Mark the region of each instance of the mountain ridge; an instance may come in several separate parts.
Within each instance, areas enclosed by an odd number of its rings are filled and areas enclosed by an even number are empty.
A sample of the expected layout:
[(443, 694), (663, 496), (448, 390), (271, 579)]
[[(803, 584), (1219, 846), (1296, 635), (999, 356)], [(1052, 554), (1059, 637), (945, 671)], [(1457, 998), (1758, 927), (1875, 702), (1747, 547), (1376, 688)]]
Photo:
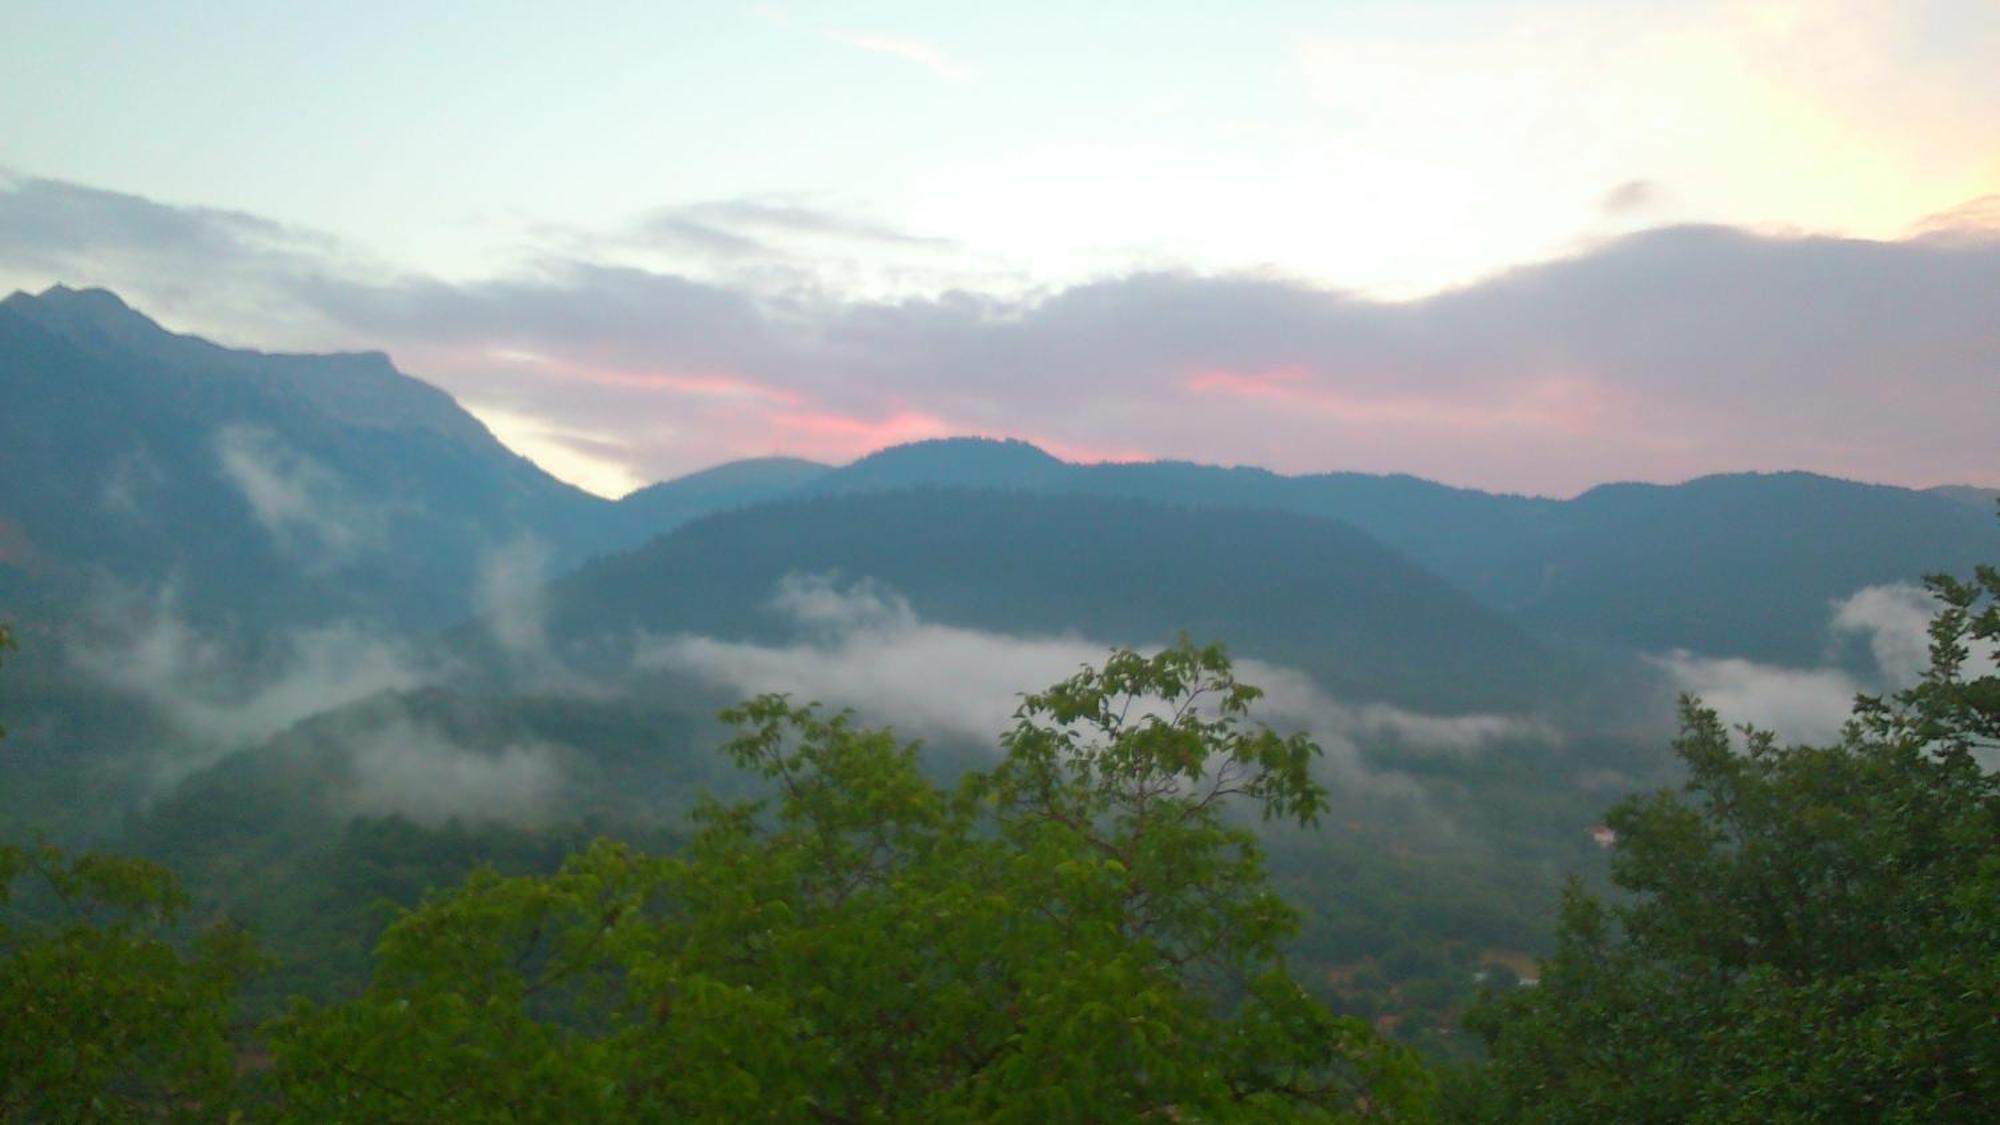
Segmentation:
[[(1677, 648), (1805, 666), (1822, 658), (1833, 603), (1871, 585), (1914, 582), (1937, 570), (1962, 571), (2000, 554), (2000, 522), (1958, 496), (1797, 471), (1716, 473), (1677, 483), (1613, 482), (1594, 487), (1568, 500), (1484, 492), (1403, 475), (1328, 473), (1290, 476), (1252, 467), (1205, 466), (1182, 462), (1072, 464), (1020, 443), (981, 449), (982, 439), (954, 439), (901, 446), (828, 473), (809, 487), (819, 493), (862, 492), (872, 487), (980, 483), (985, 487), (1135, 498), (1200, 506), (1268, 508), (1347, 521), (1489, 606), (1514, 614), (1541, 630), (1592, 642), (1663, 651)], [(979, 467), (998, 469), (980, 482)]]
[[(173, 335), (103, 291), (58, 290), (50, 301), (16, 295), (0, 305), (0, 518), (19, 529), (54, 573), (38, 590), (7, 595), (42, 612), (92, 603), (105, 584), (174, 596), (187, 612), (277, 626), (360, 616), (441, 624), (466, 611), (481, 558), (525, 534), (589, 542), (588, 517), (597, 500), (547, 474), (503, 445), (441, 391), (386, 366), (360, 388), (347, 357), (269, 357)], [(385, 387), (395, 398), (370, 407), (371, 394)]]
[(1339, 521), (1273, 510), (1196, 508), (1137, 499), (942, 486), (799, 497), (706, 516), (635, 550), (598, 558), (552, 585), (546, 617), (551, 636), (569, 644), (640, 633), (698, 635), (769, 644), (795, 643), (799, 633), (770, 607), (783, 582), (801, 577), (878, 584), (907, 602), (921, 621), (1015, 635), (1078, 635), (1106, 644), (1165, 644), (1181, 633), (1229, 643), (1233, 651), (1301, 668), (1331, 689), (1410, 703), (1427, 693), (1465, 707), (1517, 701), (1533, 693), (1551, 656), (1532, 636), (1357, 528)]
[(1270, 510), (1343, 522), (1539, 634), (1645, 650), (1682, 649), (1804, 666), (1823, 658), (1830, 606), (1866, 586), (1906, 582), (2000, 557), (2000, 528), (1980, 488), (1905, 489), (1800, 472), (1713, 474), (1678, 483), (1611, 482), (1563, 500), (1462, 488), (1407, 474), (1299, 473), (1181, 461), (1069, 463), (1027, 442), (958, 437), (891, 447), (837, 467), (790, 457), (736, 461), (647, 486), (614, 503), (574, 488), (508, 448), (446, 392), (400, 371), (380, 352), (295, 355), (234, 349), (169, 331), (106, 290), (58, 288), (0, 299), (0, 611), (37, 617), (85, 598), (99, 574), (238, 616), (328, 620), (352, 613), (427, 629), (471, 616), (497, 557), (522, 541), (540, 542), (552, 577), (601, 554), (632, 548), (713, 513), (785, 501), (944, 487), (1079, 495), (1211, 510)]
[(117, 353), (211, 376), (224, 372), (272, 375), (342, 421), (381, 428), (424, 427), (460, 442), (500, 444), (490, 431), (440, 387), (397, 370), (386, 352), (373, 350), (320, 353), (277, 352), (225, 346), (196, 335), (172, 332), (105, 289), (56, 286), (34, 296), (17, 290), (0, 304), (87, 351)]

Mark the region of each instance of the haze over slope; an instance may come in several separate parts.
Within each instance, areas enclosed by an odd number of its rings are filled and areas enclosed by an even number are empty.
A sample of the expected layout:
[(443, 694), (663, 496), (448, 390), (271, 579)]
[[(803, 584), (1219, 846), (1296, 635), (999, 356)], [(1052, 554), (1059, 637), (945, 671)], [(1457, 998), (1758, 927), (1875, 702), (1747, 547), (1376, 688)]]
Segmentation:
[(187, 612), (265, 624), (359, 617), (443, 624), (468, 611), (465, 579), (483, 555), (529, 534), (558, 542), (583, 539), (595, 500), (510, 452), (441, 392), (395, 371), (381, 355), (273, 356), (230, 350), (166, 332), (107, 293), (57, 289), (35, 298), (17, 294), (0, 306), (0, 350), (7, 372), (0, 384), (0, 513), (24, 540), (15, 568), (70, 594), (96, 576), (144, 588), (170, 586)]
[(481, 577), (499, 557), (528, 543), (557, 572), (604, 548), (639, 541), (697, 511), (741, 503), (790, 486), (814, 467), (779, 462), (758, 473), (742, 467), (692, 480), (691, 497), (664, 485), (617, 506), (560, 481), (506, 448), (444, 392), (396, 370), (383, 354), (277, 355), (231, 349), (168, 332), (106, 291), (56, 288), (37, 297), (16, 293), (0, 304), (0, 595), (38, 619), (82, 604), (106, 581), (146, 596), (170, 590), (180, 611), (253, 629), (358, 618), (423, 629), (446, 625), (472, 611)]

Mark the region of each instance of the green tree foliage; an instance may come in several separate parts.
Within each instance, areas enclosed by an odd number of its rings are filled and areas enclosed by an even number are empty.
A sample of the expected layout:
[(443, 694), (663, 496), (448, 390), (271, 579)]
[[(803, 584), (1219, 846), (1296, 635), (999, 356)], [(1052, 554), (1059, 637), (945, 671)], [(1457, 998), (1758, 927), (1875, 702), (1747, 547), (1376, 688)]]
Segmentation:
[[(141, 860), (94, 854), (71, 857), (47, 844), (31, 847), (0, 845), (0, 1121), (151, 1120), (217, 1120), (226, 1118), (235, 1100), (235, 1058), (228, 1026), (233, 991), (259, 959), (244, 934), (218, 924), (195, 937), (191, 954), (176, 937), (187, 898), (166, 868)], [(13, 646), (8, 628), (0, 624), (0, 653)]]
[(188, 953), (175, 938), (186, 898), (166, 869), (142, 860), (91, 854), (71, 858), (47, 845), (30, 848), (0, 846), (0, 1064), (0, 1121), (146, 1120), (221, 1120), (235, 1102), (235, 1055), (229, 1025), (232, 993), (258, 959), (246, 936), (221, 924), (197, 934)]
[(1932, 580), (1944, 608), (1932, 624), (1932, 667), (1919, 685), (1889, 701), (1862, 699), (1840, 743), (1828, 747), (1780, 746), (1769, 734), (1747, 731), (1740, 751), (1714, 713), (1685, 700), (1677, 750), (1689, 771), (1684, 789), (1627, 800), (1606, 819), (1619, 835), (1612, 876), (1630, 898), (1609, 906), (1572, 887), (1562, 913), (1557, 951), (1537, 988), (1489, 1005), (1474, 1020), (1493, 1048), (1492, 1066), (1462, 1107), (1469, 1119), (1552, 1121), (1984, 1121), (2000, 1113), (2000, 778), (1979, 760), (2000, 746), (2000, 681), (1970, 658), (2000, 638), (2000, 572), (1981, 567), (1974, 582)]
[(490, 872), (400, 918), (384, 936), (376, 979), (357, 1003), (296, 1007), (275, 1032), (276, 1082), (287, 1116), (310, 1121), (657, 1120), (1332, 1120), (1421, 1118), (1430, 1081), (1409, 1053), (1313, 1003), (1287, 975), (1277, 951), (1295, 916), (1269, 889), (1258, 846), (1232, 809), (1307, 821), (1325, 799), (1309, 772), (1317, 747), (1245, 722), (1256, 689), (1235, 682), (1222, 652), (1184, 644), (1149, 658), (1127, 651), (1023, 703), (999, 764), (944, 790), (923, 777), (913, 745), (771, 696), (735, 709), (734, 759), (776, 786), (768, 804), (706, 805), (689, 848), (660, 858), (601, 841), (551, 877), (503, 878)]

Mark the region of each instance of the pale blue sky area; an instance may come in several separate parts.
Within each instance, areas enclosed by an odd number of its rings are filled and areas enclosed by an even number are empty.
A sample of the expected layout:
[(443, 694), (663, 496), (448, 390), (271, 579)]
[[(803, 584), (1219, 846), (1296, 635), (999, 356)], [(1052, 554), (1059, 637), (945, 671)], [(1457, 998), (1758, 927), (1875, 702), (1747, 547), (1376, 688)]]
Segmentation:
[[(2000, 80), (1979, 68), (2000, 45), (1988, 3), (1686, 3), (850, 4), (100, 3), (13, 4), (0, 45), (0, 167), (178, 202), (236, 209), (338, 236), (395, 266), (460, 277), (500, 270), (555, 227), (606, 230), (652, 208), (750, 196), (795, 200), (957, 242), (967, 274), (1052, 283), (1143, 265), (1258, 268), (1393, 294), (1462, 281), (1634, 225), (1679, 218), (1797, 226), (1880, 235), (2000, 185)], [(1653, 184), (1640, 206), (1609, 216), (1598, 206), (1625, 181)]]

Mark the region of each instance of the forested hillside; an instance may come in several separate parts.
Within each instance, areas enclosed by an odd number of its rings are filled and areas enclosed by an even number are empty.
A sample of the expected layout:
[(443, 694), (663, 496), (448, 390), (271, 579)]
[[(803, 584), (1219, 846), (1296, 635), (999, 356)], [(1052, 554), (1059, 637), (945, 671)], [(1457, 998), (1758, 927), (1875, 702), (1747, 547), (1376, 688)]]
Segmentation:
[[(1990, 988), (1994, 585), (1913, 585), (2000, 556), (2000, 525), (1978, 489), (1914, 491), (1790, 472), (1597, 487), (1569, 500), (1492, 494), (1401, 476), (1283, 474), (1180, 463), (1073, 465), (1025, 443), (962, 439), (898, 446), (838, 467), (786, 457), (737, 461), (605, 500), (561, 483), (507, 448), (448, 396), (373, 355), (264, 355), (171, 334), (104, 291), (59, 289), (0, 302), (0, 618), (14, 640), (0, 684), (0, 997), (23, 1017), (0, 1027), (0, 1120), (188, 1114), (305, 1121), (541, 1117), (772, 1119), (1507, 1119), (1776, 1118), (1837, 1104), (1849, 1118), (1976, 1119), (1995, 1028), (1973, 997)], [(1728, 723), (1776, 724), (1741, 748)]]
[(942, 1125), (1986, 1125), (2000, 1121), (2000, 27), (1996, 0), (1407, 3), (162, 3), (0, 3), (0, 1125), (651, 1122)]
[(384, 356), (272, 356), (227, 350), (166, 332), (103, 291), (54, 290), (38, 298), (17, 294), (0, 307), (0, 514), (15, 543), (4, 560), (14, 579), (74, 610), (100, 592), (92, 583), (113, 583), (144, 596), (168, 586), (185, 612), (252, 630), (360, 616), (442, 626), (471, 611), (470, 581), (482, 556), (528, 534), (587, 551), (590, 512), (597, 502), (507, 450), (440, 391), (395, 372)]
[(772, 496), (816, 475), (817, 465), (778, 460), (662, 483), (616, 505), (557, 480), (506, 447), (444, 392), (396, 370), (382, 354), (288, 355), (235, 350), (167, 331), (106, 291), (57, 288), (35, 297), (17, 292), (0, 305), (0, 604), (30, 623), (63, 621), (119, 592), (141, 600), (170, 589), (177, 609), (214, 626), (252, 632), (359, 619), (411, 630), (442, 628), (470, 614), (497, 559), (532, 559), (537, 582), (606, 549), (635, 544), (699, 514)]
[(710, 517), (635, 551), (591, 563), (556, 585), (548, 619), (557, 638), (590, 638), (626, 630), (782, 640), (794, 627), (769, 605), (786, 575), (826, 575), (852, 582), (870, 579), (903, 596), (922, 619), (1012, 633), (1073, 634), (1112, 644), (1159, 645), (1179, 635), (1230, 636), (1237, 652), (1301, 668), (1335, 694), (1453, 710), (1530, 704), (1543, 689), (1566, 677), (1560, 658), (1521, 629), (1350, 526), (1333, 521), (1259, 509), (1196, 509), (1133, 500), (923, 487), (915, 490), (791, 501)]
[[(1891, 700), (1864, 699), (1838, 746), (1786, 746), (1759, 732), (1738, 748), (1714, 713), (1687, 702), (1677, 752), (1690, 771), (1685, 787), (1622, 801), (1606, 819), (1617, 836), (1613, 878), (1630, 897), (1608, 906), (1573, 881), (1561, 912), (1558, 949), (1527, 982), (1500, 976), (1468, 1018), (1493, 1058), (1429, 1073), (1412, 1053), (1311, 999), (1280, 953), (1299, 916), (1270, 890), (1261, 843), (1238, 812), (1314, 825), (1335, 810), (1313, 773), (1320, 746), (1245, 721), (1256, 696), (1217, 648), (1122, 653), (1024, 701), (993, 765), (941, 787), (922, 774), (917, 746), (771, 695), (730, 710), (729, 758), (767, 783), (766, 801), (702, 804), (686, 840), (656, 839), (653, 853), (599, 839), (548, 874), (504, 875), (487, 865), (387, 926), (367, 989), (294, 1004), (254, 1029), (228, 1018), (237, 991), (270, 969), (248, 934), (220, 921), (190, 940), (179, 921), (189, 902), (168, 870), (144, 861), (0, 845), (0, 998), (17, 1017), (0, 1030), (0, 1103), (33, 1119), (178, 1113), (201, 1119), (406, 1120), (587, 1115), (597, 1120), (1014, 1117), (1096, 1119), (1594, 1121), (1608, 1118), (1982, 1120), (1996, 1104), (1993, 927), (2000, 918), (2000, 706), (1991, 654), (2000, 637), (2000, 570), (1983, 567), (1974, 583), (1939, 580), (1934, 661), (1921, 683)], [(346, 898), (291, 902), (291, 916), (334, 925), (362, 887), (409, 894), (476, 859), (547, 872), (560, 839), (354, 821), (329, 859)], [(319, 950), (336, 974), (352, 949)]]
[(1492, 608), (1514, 614), (1541, 633), (1654, 650), (1679, 649), (1789, 663), (1809, 663), (1822, 656), (1825, 606), (1868, 585), (1915, 581), (1934, 570), (1964, 571), (2000, 552), (2000, 528), (1978, 490), (1929, 493), (1797, 473), (1721, 475), (1674, 485), (1607, 484), (1569, 500), (1491, 494), (1407, 477), (1343, 473), (1285, 476), (1258, 469), (1163, 463), (1072, 465), (1021, 444), (948, 439), (889, 450), (820, 477), (809, 487), (833, 493), (935, 484), (1128, 497), (1207, 507), (1278, 509), (1339, 519), (1367, 532)]

